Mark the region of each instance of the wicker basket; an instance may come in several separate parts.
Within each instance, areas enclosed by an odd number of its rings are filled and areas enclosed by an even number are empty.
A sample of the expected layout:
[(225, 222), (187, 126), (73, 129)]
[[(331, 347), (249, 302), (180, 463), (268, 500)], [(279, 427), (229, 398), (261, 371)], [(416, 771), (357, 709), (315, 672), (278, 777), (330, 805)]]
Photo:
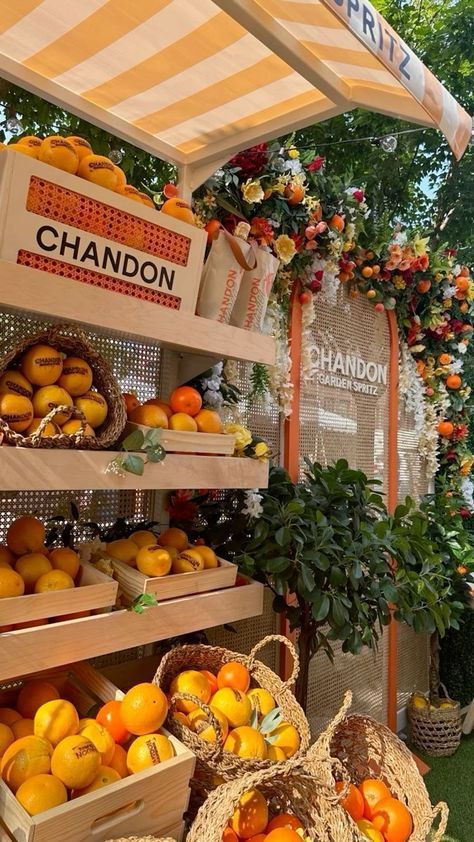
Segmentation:
[[(270, 691), (281, 711), (284, 720), (294, 725), (300, 735), (300, 748), (294, 757), (301, 757), (306, 754), (310, 743), (310, 729), (304, 713), (293, 694), (292, 688), (299, 671), (298, 657), (292, 644), (287, 638), (277, 635), (272, 635), (265, 638), (254, 647), (249, 655), (233, 652), (224, 648), (199, 645), (187, 645), (175, 648), (165, 655), (154, 678), (154, 682), (167, 692), (174, 677), (184, 669), (207, 669), (215, 673), (228, 661), (238, 661), (246, 665), (252, 677), (252, 685), (262, 687)], [(274, 761), (242, 758), (224, 750), (220, 740), (209, 744), (170, 715), (166, 726), (198, 757), (197, 775), (202, 783), (210, 789), (214, 786), (213, 780), (216, 775), (228, 781), (245, 773), (271, 768), (275, 765)], [(268, 644), (277, 642), (286, 645), (291, 652), (294, 662), (293, 674), (285, 683), (268, 667), (255, 658), (259, 651)], [(217, 733), (220, 734), (220, 727), (209, 708), (196, 699), (186, 696), (205, 710)], [(277, 765), (283, 770), (289, 761), (281, 761)], [(171, 709), (181, 696), (177, 694), (172, 702)]]
[(129, 837), (116, 839), (106, 840), (106, 842), (176, 842), (176, 840), (169, 838), (161, 838), (149, 836), (143, 837)]
[[(367, 777), (380, 777), (386, 784), (394, 796), (407, 805), (413, 819), (413, 831), (410, 837), (410, 842), (426, 842), (430, 831), (434, 834), (429, 837), (431, 842), (440, 842), (446, 829), (449, 811), (445, 803), (441, 802), (433, 809), (423, 780), (412, 756), (407, 748), (391, 730), (368, 717), (357, 715), (351, 715), (343, 720), (336, 728), (330, 743), (331, 757), (339, 762), (339, 768), (335, 767), (336, 776), (357, 784)], [(434, 831), (433, 824), (438, 815), (440, 816), (438, 828)]]
[[(455, 753), (459, 746), (462, 734), (462, 722), (460, 704), (450, 698), (445, 687), (441, 685), (445, 697), (429, 697), (419, 693), (413, 693), (408, 703), (408, 718), (410, 729), (410, 736), (413, 744), (431, 756), (450, 756)], [(426, 702), (426, 707), (415, 707), (414, 702), (415, 698), (424, 698)], [(447, 708), (435, 707), (444, 701), (450, 702), (451, 707)]]
[(0, 419), (0, 430), (7, 444), (31, 448), (67, 448), (103, 450), (113, 445), (119, 438), (125, 426), (126, 414), (124, 402), (118, 385), (108, 364), (93, 347), (81, 329), (71, 324), (51, 325), (45, 330), (16, 344), (14, 348), (0, 360), (0, 376), (9, 368), (15, 367), (21, 355), (30, 347), (39, 343), (48, 344), (70, 355), (77, 355), (88, 362), (93, 372), (94, 385), (108, 403), (108, 414), (105, 422), (98, 430), (95, 437), (84, 435), (84, 426), (85, 418), (81, 412), (75, 411), (72, 416), (81, 420), (81, 428), (74, 434), (70, 435), (62, 433), (42, 438), (41, 434), (47, 422), (52, 421), (61, 408), (57, 407), (46, 417), (36, 431), (31, 436), (24, 436), (11, 430), (6, 422)]

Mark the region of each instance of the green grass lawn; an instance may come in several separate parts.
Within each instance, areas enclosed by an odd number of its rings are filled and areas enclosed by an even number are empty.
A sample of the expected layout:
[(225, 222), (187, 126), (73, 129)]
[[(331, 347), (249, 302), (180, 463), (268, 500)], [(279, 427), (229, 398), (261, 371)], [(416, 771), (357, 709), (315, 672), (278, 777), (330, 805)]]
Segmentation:
[(430, 766), (430, 770), (424, 778), (433, 805), (442, 800), (446, 801), (450, 809), (450, 814), (447, 831), (444, 842), (473, 842), (474, 838), (474, 734), (463, 737), (460, 747), (453, 756), (445, 758), (436, 758), (428, 756), (415, 748), (416, 754)]

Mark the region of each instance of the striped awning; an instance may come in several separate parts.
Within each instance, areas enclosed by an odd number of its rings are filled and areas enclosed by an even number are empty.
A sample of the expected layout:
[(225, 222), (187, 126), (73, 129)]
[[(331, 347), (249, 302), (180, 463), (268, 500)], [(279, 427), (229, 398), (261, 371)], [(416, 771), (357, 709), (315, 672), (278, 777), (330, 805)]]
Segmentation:
[(473, 121), (367, 0), (0, 0), (0, 71), (1, 75), (171, 162), (199, 166), (226, 159), (239, 149), (359, 106), (441, 130), (459, 159), (470, 141)]

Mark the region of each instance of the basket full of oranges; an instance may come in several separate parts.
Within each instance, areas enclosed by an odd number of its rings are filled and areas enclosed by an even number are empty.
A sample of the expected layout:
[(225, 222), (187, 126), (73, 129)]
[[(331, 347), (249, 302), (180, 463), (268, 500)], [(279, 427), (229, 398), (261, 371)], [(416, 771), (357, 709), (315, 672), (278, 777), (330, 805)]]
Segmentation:
[(0, 432), (5, 443), (21, 447), (105, 449), (117, 441), (126, 423), (126, 414), (120, 389), (108, 364), (95, 349), (81, 330), (74, 325), (54, 325), (32, 337), (25, 337), (0, 359)]
[[(199, 645), (187, 645), (174, 648), (164, 656), (153, 681), (168, 694), (170, 701), (169, 729), (196, 754), (198, 761), (198, 777), (204, 788), (212, 789), (222, 779), (228, 781), (246, 772), (272, 768), (275, 764), (282, 770), (290, 759), (305, 755), (310, 743), (310, 729), (304, 713), (291, 691), (298, 672), (298, 659), (293, 645), (284, 637), (273, 635), (267, 637), (254, 647), (249, 655), (232, 652), (224, 648)], [(268, 667), (256, 658), (261, 647), (277, 642), (285, 644), (290, 650), (294, 660), (294, 673), (285, 683)]]

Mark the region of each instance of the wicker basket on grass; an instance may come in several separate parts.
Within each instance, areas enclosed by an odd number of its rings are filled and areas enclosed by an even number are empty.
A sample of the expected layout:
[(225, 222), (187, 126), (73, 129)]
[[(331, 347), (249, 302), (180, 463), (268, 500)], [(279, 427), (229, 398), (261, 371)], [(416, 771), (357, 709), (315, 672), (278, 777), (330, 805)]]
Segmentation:
[(95, 437), (84, 435), (85, 418), (82, 413), (75, 409), (71, 417), (79, 419), (81, 423), (80, 429), (74, 434), (59, 434), (45, 437), (40, 435), (47, 423), (54, 420), (55, 415), (65, 407), (58, 407), (52, 410), (35, 432), (28, 436), (12, 431), (6, 422), (0, 419), (0, 430), (6, 443), (20, 447), (35, 448), (68, 448), (102, 450), (111, 447), (119, 438), (125, 426), (126, 420), (126, 411), (121, 391), (109, 365), (94, 348), (82, 330), (75, 325), (67, 324), (57, 324), (19, 342), (5, 355), (0, 360), (0, 376), (7, 370), (16, 367), (22, 354), (35, 344), (46, 344), (72, 356), (77, 356), (87, 361), (93, 371), (93, 382), (97, 390), (106, 400), (108, 407), (107, 417), (103, 425), (97, 429)]
[[(358, 784), (367, 777), (379, 777), (384, 781), (392, 794), (406, 805), (412, 815), (413, 823), (413, 831), (410, 837), (410, 842), (425, 842), (429, 838), (431, 842), (440, 842), (446, 829), (449, 811), (445, 803), (441, 802), (433, 809), (422, 777), (410, 752), (392, 731), (369, 717), (357, 715), (351, 715), (343, 720), (336, 728), (330, 743), (331, 757), (341, 765), (333, 767), (337, 778)], [(438, 828), (433, 827), (439, 815)]]
[[(163, 657), (153, 682), (168, 692), (173, 678), (182, 671), (188, 669), (207, 669), (216, 674), (226, 662), (235, 661), (243, 663), (249, 670), (253, 685), (265, 688), (272, 694), (284, 720), (295, 727), (300, 737), (300, 746), (294, 758), (303, 757), (310, 746), (310, 730), (305, 714), (293, 695), (292, 688), (299, 671), (299, 663), (297, 653), (291, 642), (283, 636), (272, 635), (265, 638), (254, 647), (249, 655), (233, 652), (224, 648), (201, 645), (187, 645), (174, 648)], [(217, 775), (227, 781), (246, 773), (275, 767), (275, 761), (241, 758), (223, 749), (222, 742), (208, 743), (174, 718), (171, 712), (167, 722), (168, 729), (181, 741), (197, 755), (197, 776), (204, 785), (211, 789), (215, 786), (214, 780)], [(291, 677), (285, 682), (256, 657), (259, 651), (271, 643), (282, 643), (288, 647), (293, 657), (294, 667)], [(193, 701), (206, 712), (218, 735), (221, 727), (207, 706), (190, 696), (175, 694), (171, 705), (172, 709), (181, 697)], [(276, 764), (283, 770), (289, 761), (281, 761)]]
[[(460, 704), (450, 698), (445, 687), (441, 684), (444, 696), (429, 697), (418, 692), (413, 693), (408, 704), (408, 718), (410, 729), (410, 736), (413, 744), (431, 756), (450, 756), (454, 754), (459, 746), (462, 734), (462, 722)], [(422, 706), (419, 701), (423, 700)]]

